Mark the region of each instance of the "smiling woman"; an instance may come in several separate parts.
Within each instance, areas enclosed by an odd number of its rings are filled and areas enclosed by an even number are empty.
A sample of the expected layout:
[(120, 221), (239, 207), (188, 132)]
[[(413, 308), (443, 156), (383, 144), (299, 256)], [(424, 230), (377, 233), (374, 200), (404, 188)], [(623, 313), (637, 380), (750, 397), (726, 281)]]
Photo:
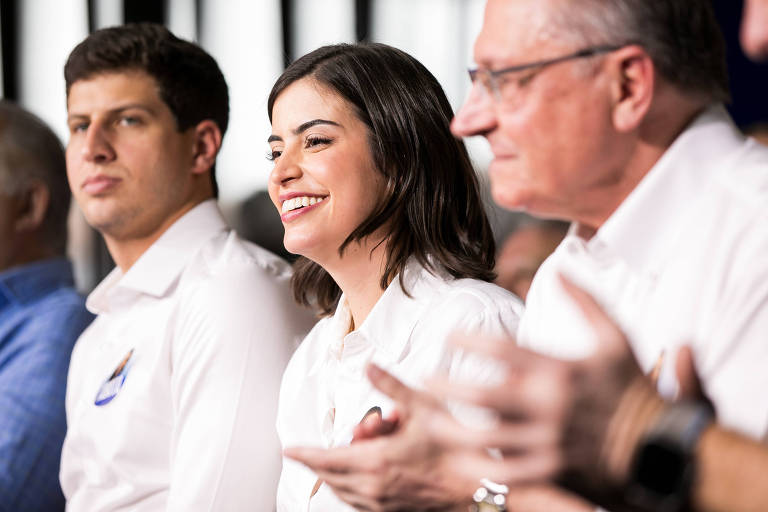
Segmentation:
[[(297, 262), (293, 279), (294, 296), (302, 304), (317, 308), (324, 316), (295, 353), (283, 377), (277, 425), (283, 447), (306, 445), (327, 447), (347, 444), (383, 429), (394, 409), (388, 399), (370, 386), (363, 373), (367, 362), (372, 360), (415, 386), (436, 372), (482, 380), (492, 377), (488, 367), (447, 349), (449, 334), (468, 330), (486, 336), (513, 336), (522, 306), (517, 298), (493, 284), (494, 242), (478, 191), (478, 183), (463, 143), (450, 134), (451, 107), (438, 83), (423, 65), (402, 51), (382, 44), (331, 45), (311, 52), (291, 65), (276, 82), (267, 104), (272, 127), (269, 157), (274, 163), (268, 190), (285, 227), (285, 248), (302, 256)], [(344, 492), (323, 483), (311, 470), (286, 458), (278, 491), (278, 510), (344, 510)], [(363, 417), (370, 429), (355, 430)]]

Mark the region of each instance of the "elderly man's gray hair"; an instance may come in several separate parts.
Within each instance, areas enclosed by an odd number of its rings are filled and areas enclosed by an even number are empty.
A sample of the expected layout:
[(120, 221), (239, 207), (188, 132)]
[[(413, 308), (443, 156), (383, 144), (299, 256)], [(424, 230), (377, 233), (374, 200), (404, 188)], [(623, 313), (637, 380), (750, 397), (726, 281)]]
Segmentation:
[(45, 123), (35, 116), (9, 101), (1, 100), (0, 106), (0, 190), (5, 196), (13, 197), (25, 193), (33, 182), (42, 183), (48, 189), (50, 197), (48, 209), (44, 221), (46, 240), (52, 248), (63, 254), (66, 244), (67, 220), (71, 198), (67, 181), (64, 151), (58, 138)]
[(554, 2), (553, 19), (557, 32), (581, 45), (620, 44), (637, 44), (643, 47), (651, 57), (658, 73), (667, 81), (685, 91), (704, 95), (715, 101), (728, 101), (730, 97), (725, 52), (725, 43), (714, 13), (711, 0), (564, 0)]

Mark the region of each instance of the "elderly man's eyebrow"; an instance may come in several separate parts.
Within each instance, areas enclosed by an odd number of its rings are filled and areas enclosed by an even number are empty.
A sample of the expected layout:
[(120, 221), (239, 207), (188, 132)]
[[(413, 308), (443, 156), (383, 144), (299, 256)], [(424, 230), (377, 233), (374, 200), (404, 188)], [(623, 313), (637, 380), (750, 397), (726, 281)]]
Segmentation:
[[(325, 119), (315, 119), (308, 121), (301, 124), (291, 132), (295, 135), (298, 135), (310, 128), (314, 126), (324, 124), (341, 127), (339, 123), (329, 120)], [(276, 141), (283, 141), (282, 137), (278, 135), (273, 134), (268, 137), (267, 143), (270, 143)]]

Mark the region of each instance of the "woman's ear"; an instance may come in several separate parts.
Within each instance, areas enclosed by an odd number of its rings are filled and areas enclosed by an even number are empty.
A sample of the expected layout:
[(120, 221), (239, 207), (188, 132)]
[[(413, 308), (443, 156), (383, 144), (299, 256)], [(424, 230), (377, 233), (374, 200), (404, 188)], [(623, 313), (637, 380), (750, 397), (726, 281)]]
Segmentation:
[(210, 119), (206, 119), (198, 123), (194, 129), (194, 153), (193, 174), (201, 174), (210, 170), (214, 164), (222, 142), (222, 133), (217, 123)]
[(47, 187), (41, 181), (33, 181), (16, 199), (15, 218), (14, 227), (18, 233), (37, 231), (41, 226), (46, 215), (50, 201), (50, 193)]
[(612, 119), (614, 127), (617, 131), (626, 133), (635, 129), (639, 126), (650, 108), (654, 96), (655, 74), (655, 69), (651, 58), (641, 46), (631, 45), (618, 50), (611, 55), (611, 69), (612, 81), (611, 85)]

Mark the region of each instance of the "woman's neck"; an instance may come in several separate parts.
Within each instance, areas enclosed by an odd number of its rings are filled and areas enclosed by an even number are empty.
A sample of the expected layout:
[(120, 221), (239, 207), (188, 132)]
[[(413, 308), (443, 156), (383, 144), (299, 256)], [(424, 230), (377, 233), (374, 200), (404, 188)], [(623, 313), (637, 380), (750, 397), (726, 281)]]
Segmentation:
[(338, 285), (344, 294), (348, 303), (352, 317), (352, 323), (350, 330), (358, 328), (365, 320), (376, 303), (384, 292), (380, 284), (381, 277), (384, 271), (386, 256), (385, 242), (380, 244), (371, 251), (372, 244), (358, 244), (353, 242), (346, 249), (343, 256), (330, 265), (322, 265)]

